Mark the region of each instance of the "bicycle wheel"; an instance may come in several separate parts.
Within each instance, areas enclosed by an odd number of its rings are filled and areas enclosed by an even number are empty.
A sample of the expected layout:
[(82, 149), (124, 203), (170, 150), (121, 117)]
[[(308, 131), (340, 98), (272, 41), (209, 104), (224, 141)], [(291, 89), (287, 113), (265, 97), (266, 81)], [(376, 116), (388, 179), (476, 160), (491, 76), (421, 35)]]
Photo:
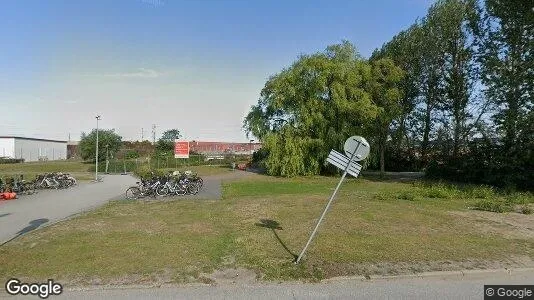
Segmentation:
[(197, 177), (195, 181), (199, 184), (199, 188), (200, 190), (203, 186), (203, 179), (201, 177)]
[(125, 195), (126, 193), (126, 198), (130, 200), (134, 200), (139, 198), (141, 194), (141, 190), (137, 187), (131, 187), (127, 189)]
[(181, 186), (177, 184), (174, 189), (174, 194), (178, 196), (182, 196), (186, 194), (187, 192), (186, 188), (183, 186)]
[(169, 192), (169, 188), (168, 190), (167, 185), (159, 185), (156, 189), (156, 194), (160, 196), (164, 196), (168, 195)]
[(34, 194), (36, 191), (35, 184), (31, 183), (30, 183), (26, 185), (26, 189), (29, 193), (30, 194)]
[(194, 195), (198, 193), (199, 191), (198, 185), (194, 183), (189, 183), (191, 184), (188, 184), (187, 188), (187, 192), (190, 194)]

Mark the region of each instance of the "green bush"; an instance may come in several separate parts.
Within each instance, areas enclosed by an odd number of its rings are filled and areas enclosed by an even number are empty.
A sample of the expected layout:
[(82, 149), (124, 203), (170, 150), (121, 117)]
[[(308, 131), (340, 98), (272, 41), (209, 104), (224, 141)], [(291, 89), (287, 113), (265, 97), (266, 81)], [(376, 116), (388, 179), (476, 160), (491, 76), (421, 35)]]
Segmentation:
[(134, 172), (135, 176), (136, 176), (140, 178), (147, 178), (151, 177), (152, 170), (149, 165), (142, 165)]
[(534, 195), (533, 195), (529, 193), (512, 193), (507, 196), (507, 201), (514, 204), (525, 204), (534, 203)]
[(467, 189), (466, 193), (469, 198), (490, 199), (495, 197), (496, 193), (493, 187), (489, 186), (482, 185), (478, 186), (475, 186)]
[(433, 198), (438, 198), (447, 199), (456, 197), (460, 196), (460, 192), (456, 186), (449, 185), (442, 183), (435, 183), (431, 184), (423, 184), (420, 188), (422, 197)]
[(508, 212), (513, 211), (513, 206), (510, 202), (501, 200), (502, 199), (492, 200), (483, 199), (478, 201), (477, 201), (472, 208), (473, 209), (477, 210), (494, 212), (499, 213)]
[(124, 154), (124, 158), (126, 159), (130, 159), (139, 158), (140, 156), (139, 152), (136, 150), (129, 150)]
[(401, 192), (397, 195), (397, 199), (412, 201), (414, 201), (418, 198), (417, 197), (415, 194), (414, 196), (414, 192), (404, 191), (402, 192)]
[(380, 192), (376, 194), (372, 197), (375, 199), (379, 201), (386, 201), (391, 199), (391, 198), (390, 194), (382, 192)]
[(469, 150), (466, 154), (451, 160), (444, 159), (430, 162), (427, 167), (425, 174), (427, 178), (449, 180), (459, 182), (464, 182), (482, 184), (494, 186), (511, 191), (516, 189), (521, 190), (534, 190), (534, 160), (532, 157), (533, 153), (527, 144), (518, 144), (518, 148), (525, 147), (522, 151), (518, 149), (509, 153), (499, 145), (495, 144), (488, 144), (484, 141), (473, 141), (469, 146)]
[(20, 163), (24, 162), (24, 159), (20, 159), (6, 158), (0, 158), (0, 164), (9, 164)]

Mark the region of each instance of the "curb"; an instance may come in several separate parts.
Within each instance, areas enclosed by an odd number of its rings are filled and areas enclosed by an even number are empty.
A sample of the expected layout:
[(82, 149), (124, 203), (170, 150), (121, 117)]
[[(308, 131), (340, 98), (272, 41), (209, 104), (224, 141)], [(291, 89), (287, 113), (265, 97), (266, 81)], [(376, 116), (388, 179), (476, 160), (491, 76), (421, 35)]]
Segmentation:
[(128, 290), (132, 289), (139, 290), (152, 289), (165, 288), (169, 288), (203, 287), (211, 286), (212, 285), (201, 283), (190, 283), (174, 284), (164, 283), (162, 284), (149, 284), (145, 285), (141, 284), (131, 285), (108, 285), (80, 286), (66, 287), (65, 291), (73, 292), (78, 291), (92, 291), (113, 290)]
[(490, 275), (505, 275), (509, 276), (523, 273), (534, 274), (534, 267), (529, 267), (527, 268), (494, 269), (479, 269), (469, 270), (447, 271), (426, 272), (414, 274), (390, 275), (379, 275), (357, 276), (346, 276), (329, 278), (321, 281), (322, 283), (326, 283), (339, 281), (352, 280), (368, 281), (377, 280), (389, 280), (412, 279), (426, 279), (431, 278), (452, 279), (456, 279)]
[[(509, 276), (523, 273), (530, 274), (534, 273), (534, 267), (530, 268), (496, 269), (481, 269), (471, 270), (449, 271), (444, 271), (426, 272), (415, 274), (393, 275), (345, 276), (335, 277), (323, 280), (317, 283), (318, 285), (338, 282), (343, 281), (359, 281), (363, 282), (397, 280), (420, 279), (465, 279), (480, 276), (497, 275), (497, 274)], [(124, 285), (110, 285), (88, 286), (74, 286), (66, 289), (66, 291), (86, 291), (136, 289), (167, 288), (194, 287), (213, 287), (213, 284), (193, 282), (194, 283), (175, 283)], [(251, 285), (278, 284), (298, 284), (305, 282), (295, 281), (269, 282), (258, 280)]]

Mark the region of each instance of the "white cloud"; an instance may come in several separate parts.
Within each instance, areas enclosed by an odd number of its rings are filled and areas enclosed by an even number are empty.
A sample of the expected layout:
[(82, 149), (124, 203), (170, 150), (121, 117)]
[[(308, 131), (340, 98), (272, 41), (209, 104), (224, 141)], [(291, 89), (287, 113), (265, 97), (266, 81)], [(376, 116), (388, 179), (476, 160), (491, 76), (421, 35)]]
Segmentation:
[(108, 74), (104, 74), (105, 77), (118, 78), (157, 78), (163, 75), (163, 73), (153, 69), (141, 68), (140, 68), (133, 72), (116, 73)]

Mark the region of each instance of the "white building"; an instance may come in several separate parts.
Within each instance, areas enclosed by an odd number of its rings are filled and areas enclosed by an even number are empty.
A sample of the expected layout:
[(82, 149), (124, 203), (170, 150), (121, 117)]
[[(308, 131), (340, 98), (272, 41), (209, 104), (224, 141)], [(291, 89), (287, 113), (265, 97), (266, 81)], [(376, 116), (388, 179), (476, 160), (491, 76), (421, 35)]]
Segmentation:
[(26, 162), (45, 160), (57, 160), (66, 159), (67, 155), (67, 141), (50, 140), (46, 139), (29, 138), (12, 136), (0, 136), (0, 157), (13, 158), (22, 158)]

